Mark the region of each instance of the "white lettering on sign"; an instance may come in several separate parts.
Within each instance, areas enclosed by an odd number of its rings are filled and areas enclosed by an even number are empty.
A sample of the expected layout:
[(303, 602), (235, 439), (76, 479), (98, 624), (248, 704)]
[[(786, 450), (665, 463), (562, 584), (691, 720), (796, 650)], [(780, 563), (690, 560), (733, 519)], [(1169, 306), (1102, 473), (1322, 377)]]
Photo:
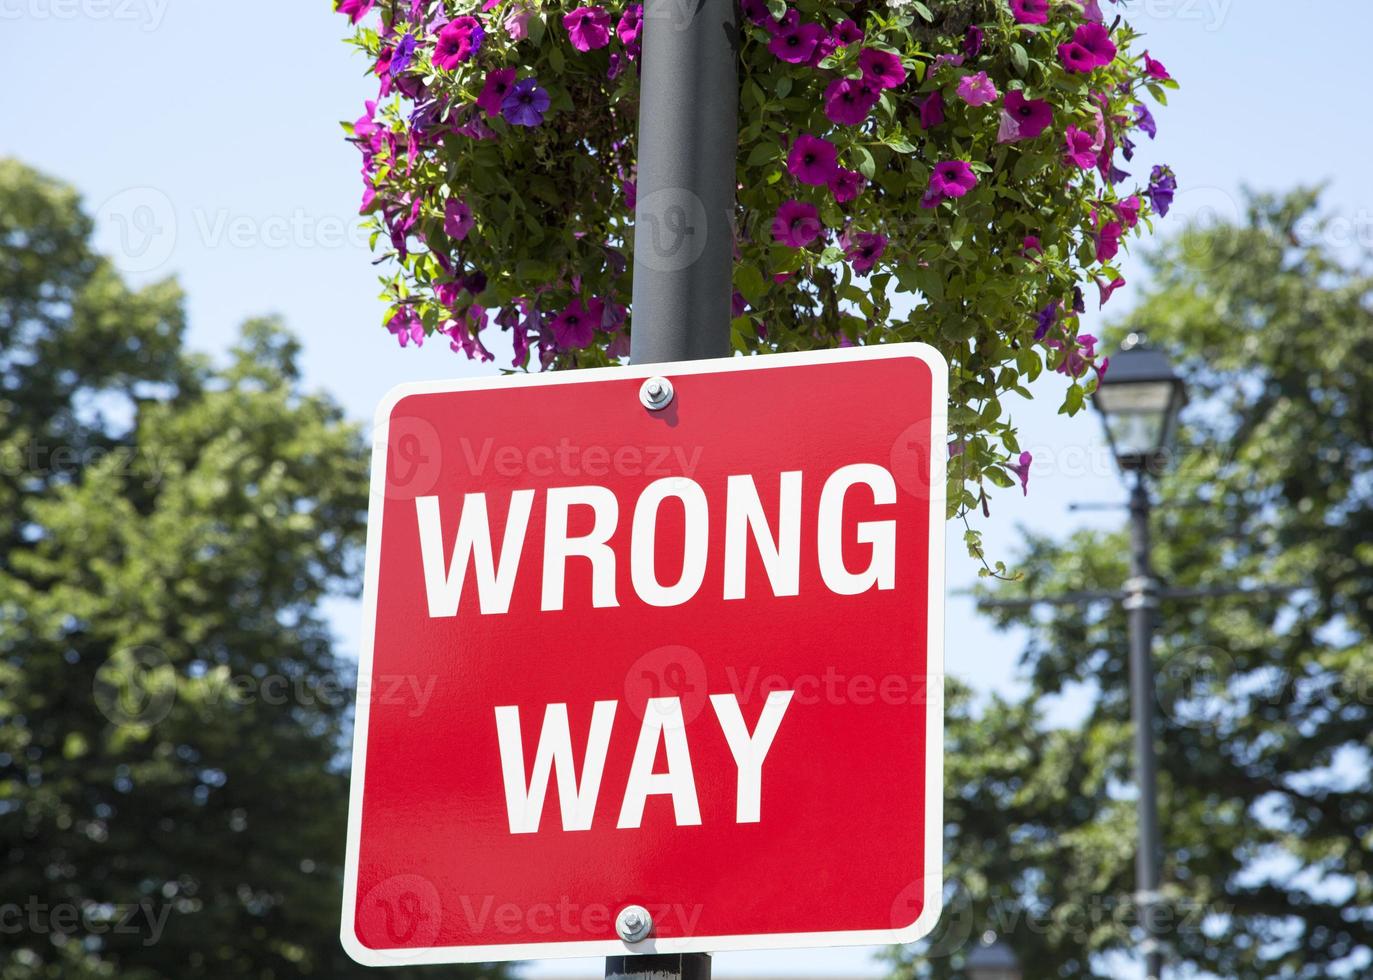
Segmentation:
[[(422, 562), (430, 617), (444, 618), (457, 616), (469, 564), (474, 568), (480, 613), (493, 615), (508, 612), (536, 491), (519, 489), (511, 495), (498, 562), (495, 558), (485, 493), (465, 494), (450, 559), (444, 564), (447, 551), (437, 496), (415, 499)], [(654, 607), (680, 606), (694, 598), (702, 586), (710, 559), (710, 509), (706, 492), (694, 479), (678, 478), (656, 480), (641, 492), (632, 514), (629, 556), (631, 585), (639, 600)], [(786, 471), (780, 475), (776, 528), (772, 526), (752, 475), (729, 476), (726, 487), (723, 567), (724, 599), (737, 600), (748, 596), (747, 559), (751, 539), (774, 596), (796, 596), (800, 589), (802, 473)], [(620, 522), (620, 503), (610, 488), (588, 485), (546, 490), (541, 600), (542, 611), (563, 610), (568, 566), (573, 560), (590, 564), (592, 605), (597, 608), (616, 607), (616, 553), (609, 543)], [(845, 505), (865, 487), (874, 506), (885, 507), (897, 503), (896, 483), (888, 469), (876, 464), (853, 464), (833, 472), (822, 487), (816, 521), (816, 548), (822, 580), (830, 591), (843, 596), (895, 589), (896, 520), (859, 521), (853, 533), (856, 543), (870, 547), (866, 568), (854, 572), (844, 563)], [(681, 541), (659, 541), (659, 515), (665, 505), (682, 512)], [(576, 536), (570, 531), (572, 509), (590, 509), (591, 529)], [(660, 557), (664, 553), (682, 556), (680, 568), (661, 568)]]
[[(566, 703), (547, 705), (531, 771), (526, 772), (519, 706), (500, 706), (495, 709), (500, 758), (511, 834), (538, 833), (550, 779), (556, 779), (563, 831), (585, 831), (592, 827), (618, 702), (601, 700), (594, 705), (580, 777), (576, 772)], [(680, 698), (670, 697), (647, 700), (616, 826), (620, 829), (640, 828), (648, 796), (659, 795), (671, 797), (676, 826), (696, 826), (702, 822)], [(735, 694), (712, 695), (710, 700), (736, 766), (736, 824), (761, 822), (763, 766), (793, 695), (793, 691), (770, 691), (754, 731), (749, 733)], [(666, 772), (653, 771), (660, 744), (664, 749)]]

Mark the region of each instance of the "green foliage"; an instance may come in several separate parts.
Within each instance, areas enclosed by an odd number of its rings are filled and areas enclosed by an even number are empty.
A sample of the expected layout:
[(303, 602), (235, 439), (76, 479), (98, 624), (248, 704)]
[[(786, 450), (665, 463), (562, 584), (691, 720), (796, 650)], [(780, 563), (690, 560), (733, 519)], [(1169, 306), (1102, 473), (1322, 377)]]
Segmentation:
[(338, 763), (346, 732), (349, 676), (316, 609), (321, 597), (353, 587), (365, 519), (367, 472), (364, 441), (330, 400), (299, 391), (295, 343), (273, 321), (250, 322), (223, 370), (184, 352), (182, 295), (171, 281), (133, 290), (86, 244), (91, 227), (73, 192), (12, 161), (0, 161), (0, 805), (0, 976), (6, 978), (344, 977), (362, 975), (337, 944), (347, 780)]
[[(1244, 226), (1188, 229), (1157, 257), (1153, 290), (1124, 328), (1148, 331), (1184, 368), (1193, 400), (1178, 453), (1158, 484), (1155, 561), (1159, 574), (1174, 588), (1294, 586), (1293, 592), (1165, 601), (1155, 650), (1160, 716), (1158, 730), (1165, 894), (1171, 913), (1163, 928), (1178, 960), (1224, 978), (1368, 976), (1373, 947), (1373, 481), (1373, 278), (1339, 261), (1312, 192), (1253, 197)], [(1091, 954), (1131, 949), (1134, 831), (1125, 616), (1118, 607), (1060, 608), (1038, 620), (1023, 659), (1034, 689), (1026, 706), (994, 705), (950, 762), (952, 853), (950, 869), (971, 934), (995, 928), (1021, 953), (1027, 979), (1092, 976)], [(1126, 577), (1124, 536), (1082, 532), (1063, 542), (1032, 535), (1023, 555), (1024, 583), (1004, 591), (1038, 596), (1120, 587)], [(1089, 714), (1079, 729), (1044, 732), (1033, 704), (1081, 685), (1092, 694)], [(942, 958), (910, 951), (900, 957), (903, 977), (954, 977), (964, 950)]]

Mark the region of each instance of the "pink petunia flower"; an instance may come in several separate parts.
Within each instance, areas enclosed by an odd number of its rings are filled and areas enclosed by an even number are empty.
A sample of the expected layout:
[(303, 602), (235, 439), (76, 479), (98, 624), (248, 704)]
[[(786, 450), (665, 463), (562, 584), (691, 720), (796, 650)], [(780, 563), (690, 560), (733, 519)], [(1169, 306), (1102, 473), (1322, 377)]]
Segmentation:
[(866, 184), (866, 180), (860, 172), (839, 168), (830, 179), (829, 188), (834, 198), (837, 203), (846, 203), (856, 199), (862, 192)]
[(1091, 51), (1075, 40), (1058, 46), (1060, 61), (1069, 72), (1081, 74), (1086, 74), (1095, 70), (1098, 66), (1098, 61)]
[(1142, 209), (1142, 201), (1139, 195), (1133, 195), (1116, 205), (1116, 211), (1127, 228), (1132, 229), (1138, 225)]
[(512, 41), (524, 40), (528, 34), (528, 24), (532, 11), (527, 6), (515, 6), (506, 16), (502, 25)]
[(879, 233), (860, 232), (851, 237), (844, 253), (855, 272), (862, 274), (869, 272), (876, 264), (884, 253), (888, 240), (885, 236)]
[(1103, 227), (1097, 237), (1096, 260), (1101, 263), (1109, 262), (1119, 253), (1121, 240), (1125, 230), (1119, 221), (1110, 221)]
[(375, 5), (375, 0), (338, 0), (335, 10), (349, 17), (351, 23), (356, 24), (372, 10)]
[(923, 100), (919, 109), (920, 126), (927, 131), (945, 123), (945, 103), (942, 91), (936, 90)]
[(906, 80), (906, 70), (898, 56), (892, 53), (875, 49), (867, 48), (860, 53), (859, 64), (864, 80), (877, 89), (895, 88)]
[(1108, 28), (1099, 23), (1088, 23), (1077, 27), (1072, 40), (1091, 54), (1097, 67), (1109, 66), (1114, 60), (1119, 49), (1112, 40)]
[(858, 125), (864, 122), (881, 95), (879, 91), (862, 79), (839, 78), (831, 82), (825, 91), (825, 115), (833, 122), (843, 125)]
[(1067, 161), (1085, 170), (1091, 170), (1096, 166), (1098, 149), (1094, 142), (1094, 136), (1074, 126), (1069, 125), (1065, 135), (1065, 141), (1067, 149)]
[(580, 349), (590, 346), (594, 339), (596, 330), (600, 328), (605, 312), (604, 301), (594, 298), (586, 304), (579, 298), (572, 301), (550, 324), (555, 344), (562, 350)]
[(1145, 72), (1147, 76), (1156, 80), (1163, 81), (1170, 80), (1172, 77), (1163, 64), (1150, 56), (1147, 50), (1143, 54), (1143, 58), (1145, 65)]
[(780, 31), (774, 35), (769, 45), (769, 51), (780, 60), (795, 64), (805, 64), (810, 61), (820, 41), (826, 37), (826, 32), (817, 24), (805, 23)]
[(1106, 280), (1099, 278), (1095, 280), (1099, 290), (1100, 298), (1099, 305), (1103, 308), (1117, 290), (1126, 285), (1126, 280), (1122, 277), (1111, 280)]
[(999, 143), (1014, 142), (1037, 137), (1052, 124), (1053, 118), (1052, 107), (1047, 101), (1026, 99), (1022, 90), (1011, 90), (1005, 97), (998, 139)]
[(795, 248), (802, 248), (808, 245), (818, 237), (823, 229), (816, 207), (809, 203), (793, 200), (782, 203), (775, 217), (772, 226), (773, 237), (778, 243)]
[(435, 66), (444, 70), (453, 70), (461, 63), (471, 58), (480, 49), (484, 36), (484, 30), (478, 21), (473, 16), (461, 16), (446, 24), (439, 33), (433, 58)]
[(864, 31), (851, 19), (845, 19), (833, 28), (830, 35), (838, 46), (844, 47), (862, 41), (864, 37)]
[(463, 200), (456, 198), (450, 198), (445, 206), (444, 227), (445, 233), (455, 241), (462, 241), (469, 234), (475, 223), (471, 210)]
[(1000, 97), (1000, 93), (985, 71), (981, 71), (965, 76), (959, 81), (957, 88), (958, 95), (969, 105), (976, 107), (984, 106), (994, 102)]
[(603, 48), (609, 44), (610, 32), (610, 16), (604, 9), (598, 6), (583, 6), (563, 15), (563, 25), (575, 50), (582, 52)]
[(1049, 5), (1048, 0), (1010, 0), (1010, 8), (1017, 22), (1023, 24), (1044, 24), (1048, 22), (1049, 16)]
[(640, 2), (627, 6), (616, 27), (616, 34), (620, 41), (627, 46), (633, 47), (638, 45), (641, 39), (643, 27), (643, 6)]
[(957, 160), (937, 163), (930, 179), (930, 190), (946, 198), (958, 198), (964, 196), (978, 185), (978, 178), (970, 164), (965, 161)]
[(1019, 480), (1024, 496), (1028, 496), (1028, 483), (1033, 457), (1030, 452), (1026, 451), (1019, 454), (1017, 462), (1008, 464), (1008, 468), (1016, 475)]
[(808, 134), (802, 134), (796, 141), (788, 155), (787, 167), (790, 174), (800, 182), (814, 186), (826, 186), (837, 168), (837, 151), (834, 145), (827, 140)]
[(500, 114), (503, 101), (515, 83), (517, 72), (516, 68), (500, 68), (487, 73), (483, 88), (475, 103), (489, 118)]

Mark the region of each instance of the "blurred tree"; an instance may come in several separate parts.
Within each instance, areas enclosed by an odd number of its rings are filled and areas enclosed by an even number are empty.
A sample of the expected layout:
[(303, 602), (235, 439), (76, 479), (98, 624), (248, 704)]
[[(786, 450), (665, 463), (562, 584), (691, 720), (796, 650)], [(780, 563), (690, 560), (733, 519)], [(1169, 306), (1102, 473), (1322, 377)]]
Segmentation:
[(367, 972), (348, 961), (337, 940), (347, 780), (341, 761), (351, 700), (349, 665), (338, 658), (316, 606), (324, 596), (356, 585), (368, 483), (364, 439), (329, 399), (300, 392), (296, 343), (272, 321), (250, 322), (223, 370), (182, 350), (183, 296), (170, 280), (132, 291), (87, 242), (92, 228), (72, 191), (12, 161), (0, 161), (0, 855), (0, 978), (348, 977)]
[[(1154, 285), (1124, 327), (1146, 333), (1183, 367), (1193, 399), (1178, 452), (1158, 484), (1155, 557), (1158, 573), (1174, 587), (1297, 586), (1292, 593), (1168, 601), (1161, 611), (1157, 646), (1161, 804), (1169, 917), (1163, 924), (1177, 963), (1229, 978), (1373, 976), (1373, 410), (1373, 278), (1341, 256), (1339, 230), (1320, 216), (1315, 192), (1285, 197), (1252, 196), (1244, 225), (1190, 229), (1156, 255)], [(1019, 952), (1026, 978), (1114, 976), (1122, 964), (1093, 954), (1132, 951), (1135, 830), (1124, 614), (1118, 606), (1061, 607), (1037, 615), (1023, 661), (1033, 689), (1025, 705), (996, 704), (953, 735), (948, 763), (951, 907), (931, 943), (895, 953), (902, 977), (959, 977), (969, 938), (994, 929)], [(1082, 532), (1064, 541), (1031, 534), (1022, 559), (1023, 583), (1002, 587), (1002, 594), (1044, 596), (1123, 585), (1127, 555), (1124, 535)], [(1045, 731), (1034, 704), (1075, 690), (1090, 702), (1081, 728)], [(1002, 625), (1024, 625), (1024, 614), (1003, 613)]]

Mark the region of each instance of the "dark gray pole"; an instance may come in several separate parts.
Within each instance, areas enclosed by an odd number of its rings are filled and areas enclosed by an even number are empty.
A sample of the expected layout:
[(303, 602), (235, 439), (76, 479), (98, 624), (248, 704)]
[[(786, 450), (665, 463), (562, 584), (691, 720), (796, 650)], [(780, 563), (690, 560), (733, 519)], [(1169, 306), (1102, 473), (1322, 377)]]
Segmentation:
[(732, 279), (732, 219), (735, 201), (738, 84), (737, 63), (737, 18), (735, 0), (649, 0), (645, 3), (640, 92), (634, 282), (631, 328), (631, 361), (641, 363), (720, 357), (730, 354)]
[(1157, 927), (1155, 908), (1159, 902), (1161, 845), (1159, 832), (1154, 737), (1154, 673), (1152, 659), (1153, 620), (1159, 603), (1159, 585), (1151, 569), (1149, 524), (1150, 504), (1143, 470), (1137, 472), (1130, 500), (1131, 532), (1130, 579), (1126, 584), (1124, 605), (1129, 615), (1129, 665), (1135, 740), (1135, 767), (1138, 796), (1137, 892), (1136, 901), (1145, 935), (1144, 955), (1148, 980), (1157, 980), (1161, 976), (1163, 957)]
[[(639, 364), (729, 356), (730, 344), (738, 89), (737, 66), (737, 25), (735, 0), (646, 0), (641, 63), (634, 279), (631, 330), (631, 362)], [(606, 980), (710, 980), (712, 962), (708, 953), (607, 957), (605, 971)]]

